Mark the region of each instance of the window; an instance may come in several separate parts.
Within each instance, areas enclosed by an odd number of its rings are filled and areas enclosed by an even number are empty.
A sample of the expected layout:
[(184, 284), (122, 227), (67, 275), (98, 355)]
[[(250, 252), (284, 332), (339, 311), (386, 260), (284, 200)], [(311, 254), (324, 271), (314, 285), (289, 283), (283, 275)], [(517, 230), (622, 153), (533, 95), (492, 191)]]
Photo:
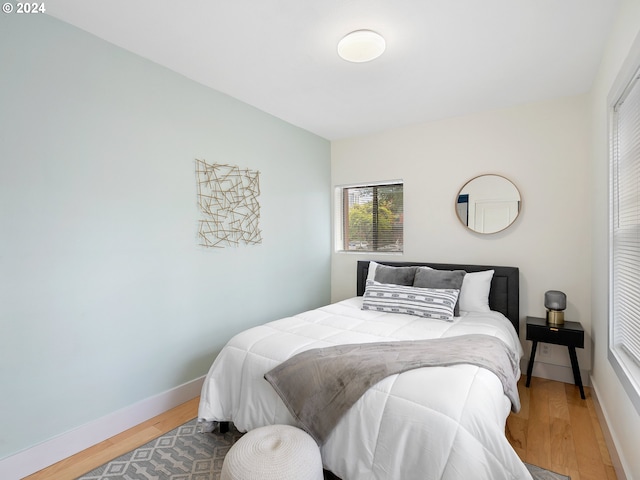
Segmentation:
[(639, 72), (635, 73), (632, 80), (613, 101), (611, 131), (610, 209), (610, 288), (609, 359), (639, 412), (640, 412), (640, 91)]
[(372, 252), (403, 252), (403, 182), (387, 182), (385, 183), (342, 187), (336, 188), (336, 203), (338, 211), (336, 216), (339, 220), (336, 250), (349, 251)]

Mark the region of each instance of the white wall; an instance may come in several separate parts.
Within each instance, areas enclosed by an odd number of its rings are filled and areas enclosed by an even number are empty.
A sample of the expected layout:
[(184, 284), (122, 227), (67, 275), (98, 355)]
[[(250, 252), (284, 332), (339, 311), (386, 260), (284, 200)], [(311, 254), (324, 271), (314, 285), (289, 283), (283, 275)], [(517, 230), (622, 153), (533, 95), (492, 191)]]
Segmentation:
[[(390, 257), (394, 260), (505, 265), (520, 267), (521, 295), (521, 336), (524, 340), (524, 319), (527, 315), (544, 316), (544, 291), (558, 289), (567, 293), (566, 319), (581, 321), (587, 330), (586, 348), (577, 352), (584, 380), (591, 367), (590, 242), (590, 166), (588, 161), (589, 131), (587, 96), (578, 96), (407, 127), (369, 136), (332, 142), (332, 185), (402, 178), (404, 182), (405, 234), (403, 255)], [(522, 197), (521, 216), (505, 231), (491, 235), (476, 234), (466, 229), (456, 217), (455, 202), (459, 189), (471, 178), (482, 173), (496, 173), (511, 179), (519, 189)], [(358, 259), (390, 258), (372, 255), (334, 252), (332, 258), (332, 300), (338, 300), (355, 294), (355, 264)], [(567, 348), (552, 346), (548, 357), (537, 357), (534, 375), (573, 382)], [(530, 343), (522, 340), (528, 355)]]
[(592, 229), (591, 234), (593, 243), (591, 300), (593, 313), (592, 336), (597, 339), (594, 348), (594, 364), (592, 381), (627, 477), (631, 479), (640, 479), (640, 457), (637, 452), (640, 441), (640, 417), (631, 402), (607, 358), (608, 332), (608, 181), (609, 170), (607, 97), (633, 43), (637, 42), (640, 29), (640, 2), (636, 0), (627, 0), (622, 2), (591, 96), (592, 140), (591, 160), (593, 173), (590, 188), (591, 194)]
[[(0, 459), (204, 375), (221, 346), (235, 333), (250, 326), (330, 301), (330, 151), (329, 142), (45, 15), (1, 15), (0, 20), (0, 364)], [(262, 245), (213, 250), (197, 246), (197, 211), (195, 180), (195, 157), (260, 171)]]

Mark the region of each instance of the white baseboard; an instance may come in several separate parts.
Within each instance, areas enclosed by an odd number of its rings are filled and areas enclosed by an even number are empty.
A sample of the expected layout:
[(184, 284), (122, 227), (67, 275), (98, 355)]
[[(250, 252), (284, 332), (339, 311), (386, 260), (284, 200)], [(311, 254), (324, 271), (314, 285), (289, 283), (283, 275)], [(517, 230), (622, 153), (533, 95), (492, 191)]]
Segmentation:
[(596, 412), (602, 428), (606, 443), (618, 480), (627, 480), (628, 476), (626, 474), (625, 462), (623, 460), (619, 455), (616, 445), (618, 442), (617, 438), (611, 430), (609, 429), (608, 416), (598, 399), (598, 388), (596, 383), (592, 381), (592, 393)]
[[(547, 379), (572, 384), (574, 384), (573, 370), (570, 366), (558, 365), (550, 363), (547, 363), (536, 360), (534, 364), (532, 375), (533, 376)], [(580, 374), (583, 386), (590, 386), (590, 372), (580, 369)], [(526, 374), (526, 369), (522, 372)]]
[(171, 409), (198, 396), (201, 392), (202, 385), (205, 377), (203, 376), (194, 380), (115, 412), (10, 456), (0, 460), (0, 477), (4, 480), (18, 480), (75, 454)]
[[(570, 366), (552, 364), (540, 361), (536, 358), (533, 369), (532, 376), (572, 384), (574, 383), (573, 371)], [(590, 372), (581, 368), (580, 371), (583, 386), (590, 386)], [(523, 358), (520, 365), (522, 375), (526, 376), (528, 361), (528, 355), (527, 358)]]

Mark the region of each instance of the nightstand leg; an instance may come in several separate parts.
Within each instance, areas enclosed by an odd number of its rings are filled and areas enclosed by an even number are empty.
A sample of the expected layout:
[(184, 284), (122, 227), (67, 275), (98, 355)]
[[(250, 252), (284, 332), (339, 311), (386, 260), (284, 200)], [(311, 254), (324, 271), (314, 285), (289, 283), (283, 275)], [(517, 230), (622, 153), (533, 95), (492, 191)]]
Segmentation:
[(575, 384), (579, 387), (580, 391), (581, 398), (585, 400), (585, 396), (578, 363), (575, 347), (568, 346), (572, 366)]
[(534, 340), (532, 344), (532, 346), (531, 353), (527, 370), (527, 374), (526, 387), (529, 387), (534, 363), (537, 346), (538, 342)]

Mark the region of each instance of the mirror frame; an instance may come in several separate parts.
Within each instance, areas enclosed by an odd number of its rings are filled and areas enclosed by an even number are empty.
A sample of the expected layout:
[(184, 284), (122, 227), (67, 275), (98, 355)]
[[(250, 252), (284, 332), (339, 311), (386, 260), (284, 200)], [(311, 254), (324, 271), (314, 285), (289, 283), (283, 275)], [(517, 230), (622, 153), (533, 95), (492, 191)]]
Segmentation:
[[(474, 177), (465, 182), (458, 192), (455, 198), (454, 210), (456, 216), (462, 225), (468, 230), (481, 235), (492, 235), (503, 231), (510, 227), (517, 219), (520, 215), (522, 208), (522, 196), (517, 186), (508, 178), (502, 175), (493, 173), (489, 173), (485, 174), (481, 174)], [(501, 229), (488, 232), (484, 232), (476, 230), (464, 222), (460, 215), (460, 212), (458, 208), (460, 198), (466, 188), (473, 182), (484, 177), (497, 177), (509, 183), (510, 186), (514, 189), (517, 196), (517, 212), (511, 221)]]

